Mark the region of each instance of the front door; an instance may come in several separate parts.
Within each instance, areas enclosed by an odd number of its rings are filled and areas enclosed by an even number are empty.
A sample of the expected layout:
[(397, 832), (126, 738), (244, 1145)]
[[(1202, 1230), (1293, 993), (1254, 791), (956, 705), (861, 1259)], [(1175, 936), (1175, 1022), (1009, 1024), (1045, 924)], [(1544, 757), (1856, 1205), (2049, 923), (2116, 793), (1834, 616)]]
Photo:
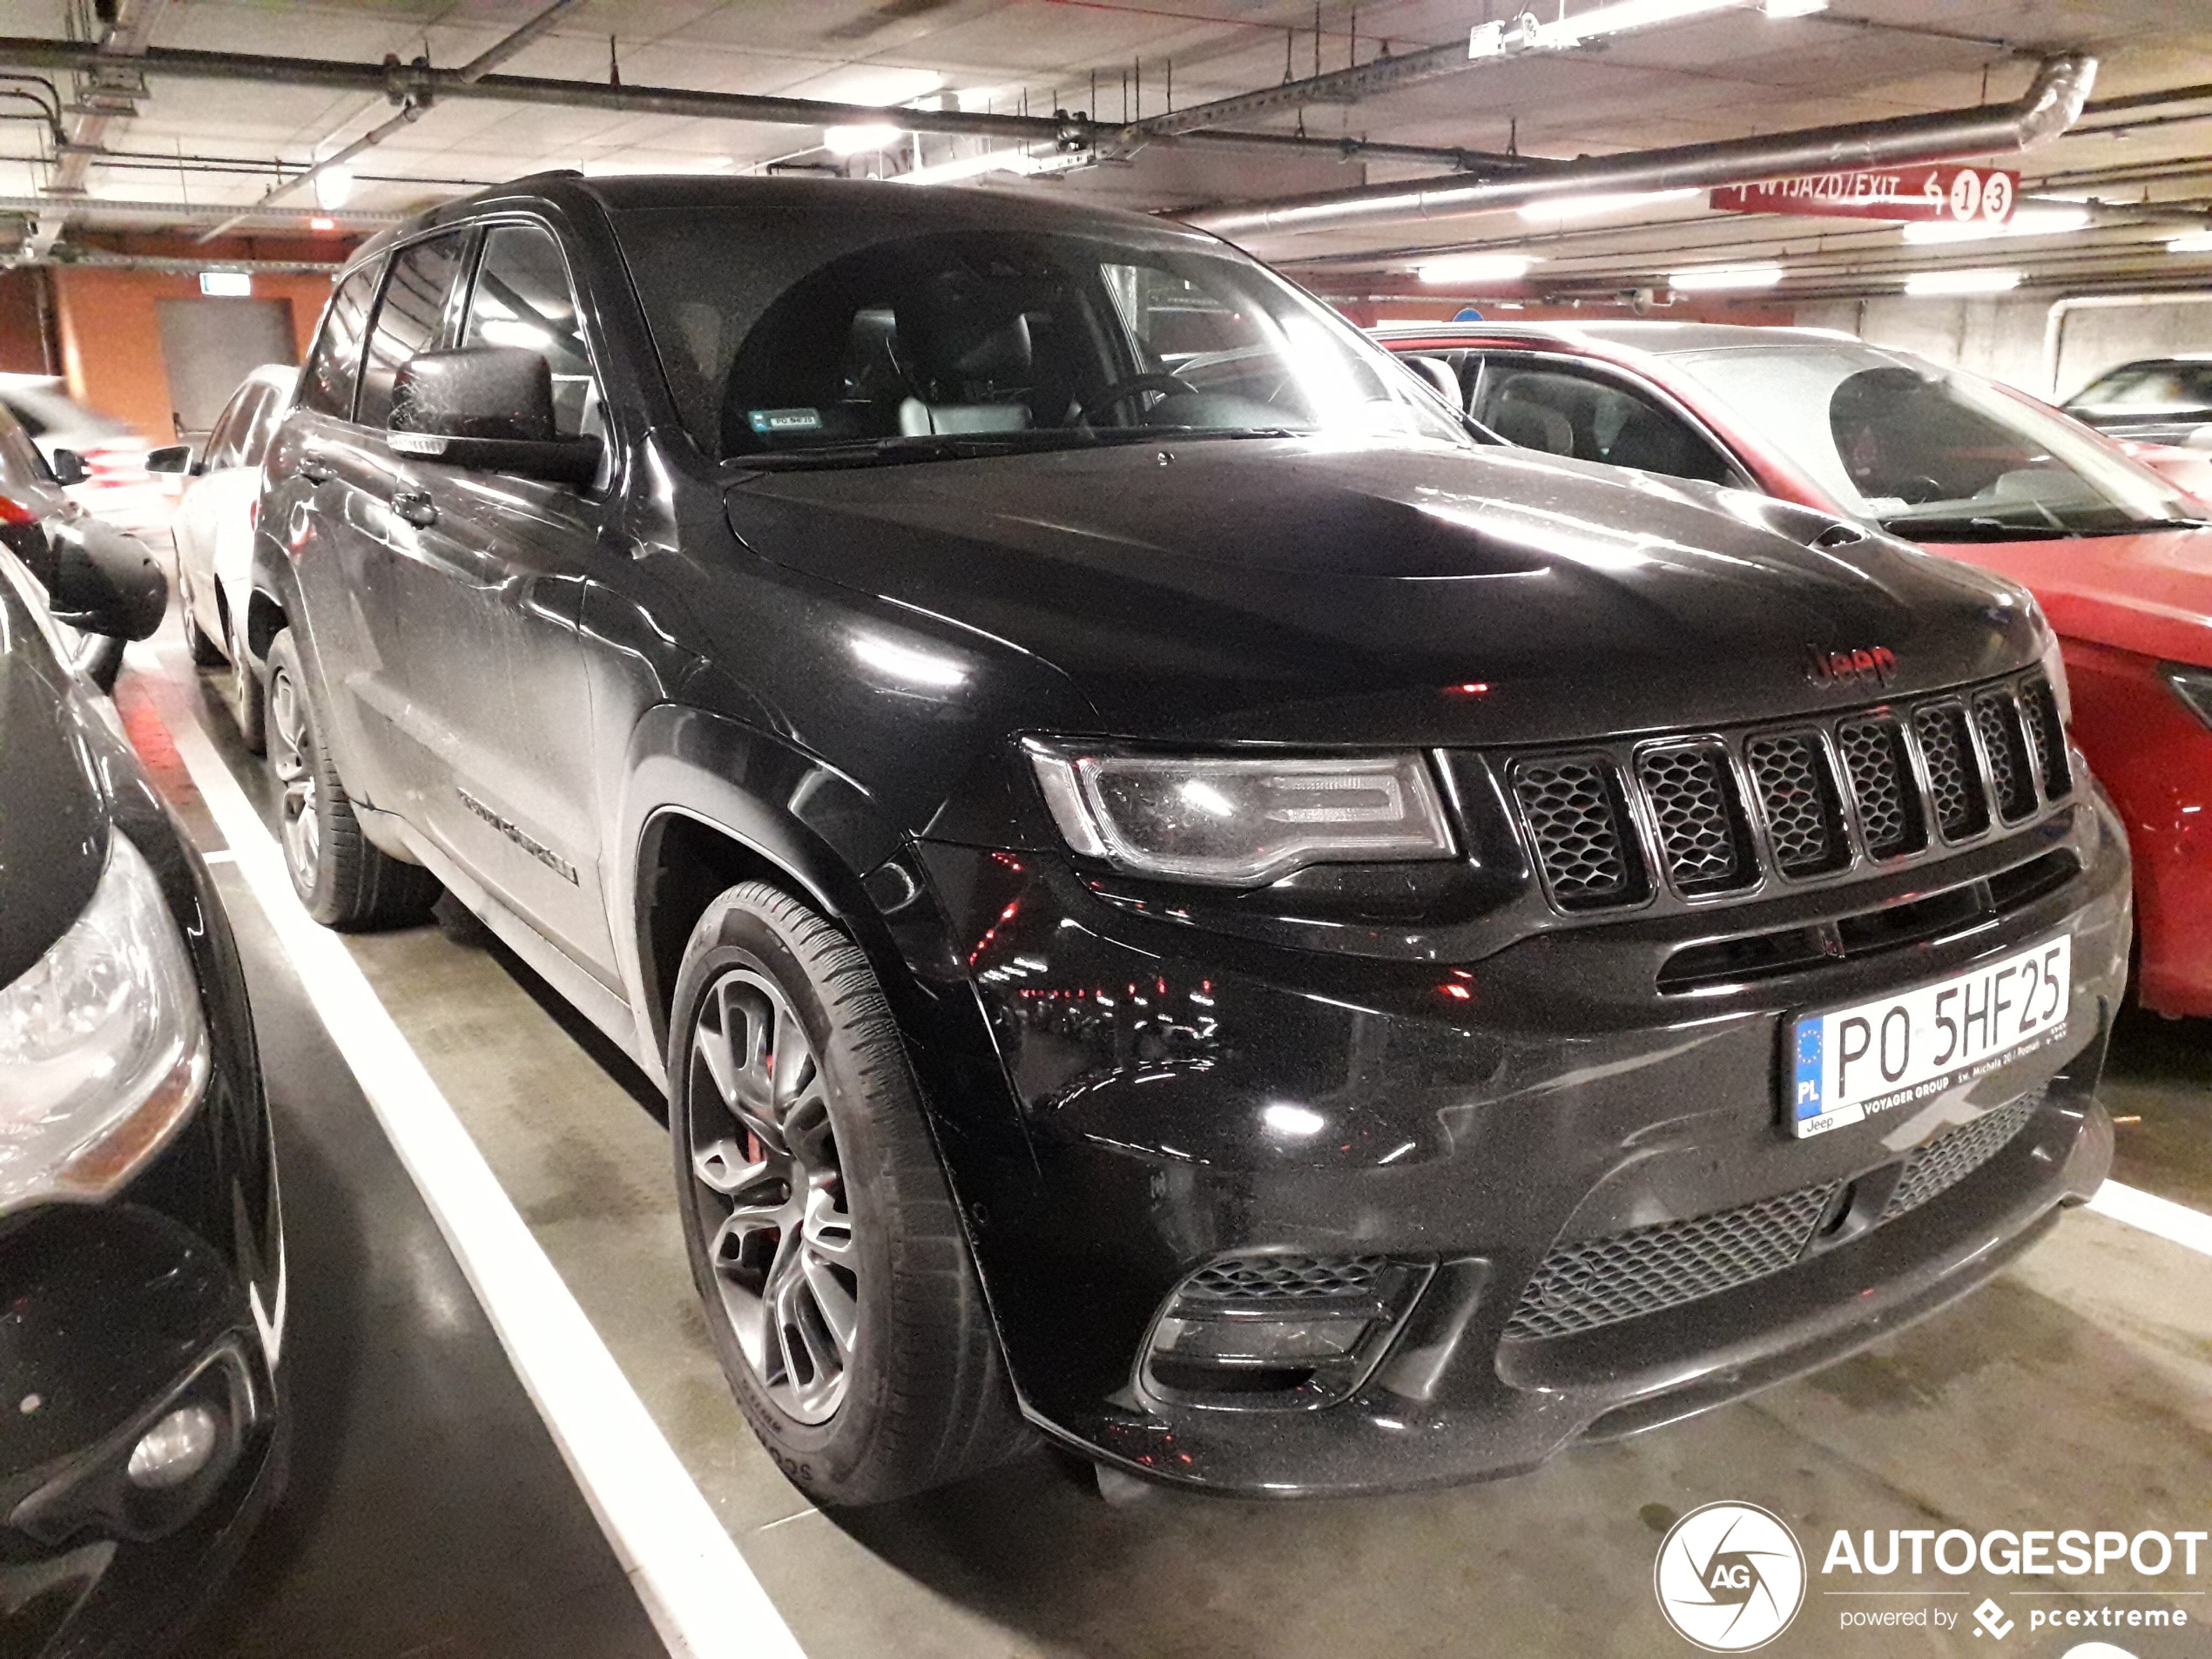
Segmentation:
[[(384, 671), (405, 698), (393, 725), (406, 792), (397, 809), (505, 904), (611, 988), (617, 984), (599, 877), (596, 787), (590, 765), (588, 677), (577, 632), (583, 584), (598, 550), (604, 504), (597, 492), (457, 469), (399, 455), (382, 447), (391, 476), (384, 541), (391, 573), (380, 630)], [(474, 284), (456, 302), (448, 336), (462, 345), (525, 345), (550, 359), (562, 433), (601, 432), (599, 400), (562, 256), (550, 233), (536, 224), (499, 224), (484, 232)], [(363, 391), (363, 419), (388, 420), (389, 394), (372, 407), (378, 360), (374, 347)]]

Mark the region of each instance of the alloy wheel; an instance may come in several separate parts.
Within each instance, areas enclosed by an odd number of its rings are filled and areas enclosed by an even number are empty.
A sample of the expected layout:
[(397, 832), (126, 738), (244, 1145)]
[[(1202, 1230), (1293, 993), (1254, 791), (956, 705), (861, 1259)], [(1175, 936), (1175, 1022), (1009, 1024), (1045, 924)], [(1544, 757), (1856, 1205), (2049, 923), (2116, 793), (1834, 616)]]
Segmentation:
[(313, 892), (319, 876), (320, 832), (315, 770), (305, 698), (293, 676), (280, 667), (273, 672), (268, 687), (268, 755), (280, 790), (280, 838), (294, 880), (303, 892)]
[(786, 995), (767, 978), (747, 968), (732, 968), (710, 986), (693, 1025), (688, 1086), (689, 1160), (695, 1187), (694, 1218), (719, 1288), (722, 1310), (748, 1366), (776, 1407), (801, 1424), (821, 1424), (834, 1415), (844, 1399), (858, 1331), (858, 1248), (826, 1099), (826, 1078), (806, 1032)]

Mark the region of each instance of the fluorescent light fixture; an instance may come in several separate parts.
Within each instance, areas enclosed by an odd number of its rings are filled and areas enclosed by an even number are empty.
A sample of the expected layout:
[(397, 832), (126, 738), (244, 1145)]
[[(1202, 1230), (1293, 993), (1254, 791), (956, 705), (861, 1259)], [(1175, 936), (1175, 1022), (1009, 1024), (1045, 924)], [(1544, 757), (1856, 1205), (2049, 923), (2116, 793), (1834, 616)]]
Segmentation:
[(1779, 263), (1764, 263), (1730, 266), (1712, 266), (1675, 272), (1669, 276), (1669, 287), (1681, 292), (1696, 292), (1758, 289), (1777, 286), (1784, 273)]
[(1535, 222), (1570, 221), (1637, 211), (1662, 203), (1703, 198), (1706, 192), (1696, 186), (1655, 191), (1573, 195), (1546, 199), (1528, 203), (1519, 209), (1521, 218)]
[(2094, 217), (2088, 206), (2035, 203), (2017, 206), (2009, 222), (1934, 220), (1907, 223), (1902, 228), (1902, 238), (1907, 244), (1920, 245), (1959, 243), (2014, 237), (2033, 237), (2070, 233), (2087, 226)]
[(1261, 1116), (1268, 1128), (1281, 1136), (1295, 1138), (1306, 1138), (1318, 1134), (1326, 1128), (1327, 1120), (1321, 1115), (1304, 1106), (1291, 1103), (1277, 1102), (1266, 1104)]
[(1426, 284), (1501, 282), (1518, 281), (1535, 261), (1532, 256), (1495, 253), (1474, 253), (1444, 257), (1417, 266), (1418, 280)]
[(1908, 273), (1904, 281), (1904, 292), (1910, 296), (1963, 295), (2002, 293), (2015, 288), (2022, 279), (2018, 270), (1971, 268)]
[(2167, 239), (2166, 246), (2169, 253), (2178, 254), (2206, 253), (2212, 253), (2212, 229), (2186, 233)]
[(343, 207), (353, 195), (357, 181), (354, 170), (343, 165), (328, 166), (315, 175), (313, 182), (317, 205), (328, 212)]
[(1543, 25), (1543, 32), (1551, 37), (1545, 44), (1561, 46), (1703, 15), (1742, 3), (1742, 0), (1614, 0), (1613, 3), (1598, 5)]
[[(1548, 22), (1539, 21), (1533, 11), (1524, 11), (1515, 19), (1480, 24), (1469, 31), (1468, 57), (1478, 59), (1540, 51), (1568, 50), (1596, 39), (1760, 3), (1757, 0), (1617, 0)], [(1828, 0), (1764, 0), (1763, 10), (1769, 17), (1791, 17), (1826, 10)]]
[(905, 137), (903, 130), (890, 124), (867, 124), (853, 125), (833, 125), (825, 130), (824, 147), (840, 158), (880, 152)]
[(251, 273), (244, 272), (225, 271), (202, 271), (199, 276), (199, 290), (204, 296), (250, 298), (253, 292)]

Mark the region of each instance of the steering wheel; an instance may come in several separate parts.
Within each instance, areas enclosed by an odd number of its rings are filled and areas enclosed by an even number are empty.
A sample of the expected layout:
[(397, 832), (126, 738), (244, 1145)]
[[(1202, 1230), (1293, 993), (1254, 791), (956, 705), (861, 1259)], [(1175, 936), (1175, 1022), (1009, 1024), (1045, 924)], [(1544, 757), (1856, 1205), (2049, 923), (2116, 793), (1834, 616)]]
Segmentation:
[(1922, 505), (1950, 497), (1950, 493), (1942, 483), (1925, 475), (1913, 475), (1903, 480), (1895, 493), (1911, 505)]
[(1078, 406), (1077, 424), (1088, 427), (1096, 414), (1149, 392), (1153, 392), (1170, 396), (1190, 395), (1195, 389), (1173, 374), (1165, 373), (1146, 373), (1131, 377), (1109, 388), (1093, 401)]

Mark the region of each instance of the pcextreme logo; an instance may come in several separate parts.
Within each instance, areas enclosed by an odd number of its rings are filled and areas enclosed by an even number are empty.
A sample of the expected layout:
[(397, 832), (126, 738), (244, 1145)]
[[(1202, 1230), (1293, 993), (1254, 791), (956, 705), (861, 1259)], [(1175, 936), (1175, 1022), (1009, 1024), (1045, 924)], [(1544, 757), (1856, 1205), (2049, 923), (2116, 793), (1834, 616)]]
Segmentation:
[(1777, 1517), (1756, 1505), (1723, 1501), (1704, 1505), (1682, 1516), (1664, 1535), (1655, 1566), (1653, 1588), (1662, 1614), (1677, 1634), (1701, 1649), (1716, 1653), (1743, 1653), (1764, 1646), (1787, 1629), (1804, 1602), (1807, 1573), (1804, 1554), (1790, 1527)]

